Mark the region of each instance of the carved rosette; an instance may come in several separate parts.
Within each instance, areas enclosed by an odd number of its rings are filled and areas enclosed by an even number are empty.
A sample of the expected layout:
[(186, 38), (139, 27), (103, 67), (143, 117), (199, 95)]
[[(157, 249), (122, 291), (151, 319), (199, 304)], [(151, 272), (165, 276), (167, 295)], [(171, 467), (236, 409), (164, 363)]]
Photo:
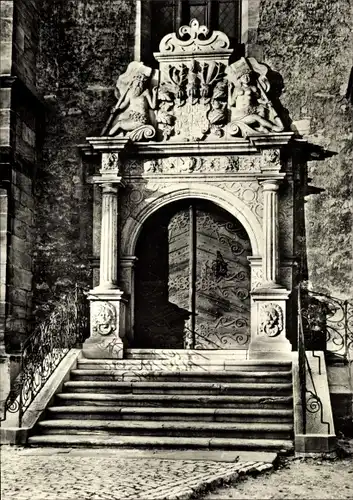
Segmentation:
[(92, 323), (92, 329), (94, 334), (103, 336), (107, 336), (113, 334), (116, 330), (117, 326), (116, 309), (111, 303), (107, 302), (102, 302), (98, 301), (94, 303), (94, 307)]
[(279, 305), (274, 303), (270, 303), (262, 306), (260, 310), (260, 334), (265, 335), (269, 337), (275, 337), (279, 335), (283, 330), (283, 313), (282, 309)]

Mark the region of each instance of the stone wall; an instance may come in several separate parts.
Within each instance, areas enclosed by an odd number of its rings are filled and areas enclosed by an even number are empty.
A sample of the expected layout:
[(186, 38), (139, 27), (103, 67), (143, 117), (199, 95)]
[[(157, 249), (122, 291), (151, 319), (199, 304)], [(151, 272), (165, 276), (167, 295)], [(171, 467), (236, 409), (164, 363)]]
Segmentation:
[(257, 39), (264, 61), (283, 76), (285, 87), (282, 102), (289, 110), (295, 126), (309, 142), (321, 146), (334, 154), (322, 161), (309, 161), (309, 173), (314, 186), (325, 189), (322, 193), (308, 196), (305, 209), (309, 280), (314, 289), (344, 298), (351, 296), (352, 274), (351, 256), (352, 220), (352, 201), (353, 128), (352, 107), (345, 98), (352, 62), (353, 45), (351, 32), (352, 14), (349, 0), (295, 0), (262, 0)]
[(36, 186), (36, 264), (35, 305), (38, 313), (46, 308), (46, 304), (76, 283), (83, 285), (91, 285), (90, 258), (93, 254), (92, 243), (92, 230), (93, 190), (87, 179), (94, 169), (82, 160), (78, 146), (84, 143), (87, 135), (99, 135), (111, 107), (115, 101), (114, 90), (116, 80), (133, 58), (135, 21), (134, 0), (93, 0), (89, 1), (45, 0), (42, 4), (40, 34), (40, 49), (38, 67), (38, 89), (43, 95), (48, 105), (42, 163), (39, 168)]
[(32, 252), (34, 203), (32, 186), (40, 149), (39, 133), (42, 108), (35, 89), (36, 79), (36, 48), (38, 44), (37, 2), (33, 0), (2, 1), (1, 8), (2, 34), (1, 44), (2, 54), (1, 81), (2, 86), (1, 93), (1, 184), (4, 203), (7, 207), (7, 214), (3, 213), (2, 222), (6, 237), (2, 258), (2, 268), (6, 277), (6, 285), (1, 291), (2, 342), (0, 347), (2, 352), (15, 353), (19, 350), (21, 342), (30, 331), (28, 327), (31, 318), (32, 306), (32, 281), (33, 273)]

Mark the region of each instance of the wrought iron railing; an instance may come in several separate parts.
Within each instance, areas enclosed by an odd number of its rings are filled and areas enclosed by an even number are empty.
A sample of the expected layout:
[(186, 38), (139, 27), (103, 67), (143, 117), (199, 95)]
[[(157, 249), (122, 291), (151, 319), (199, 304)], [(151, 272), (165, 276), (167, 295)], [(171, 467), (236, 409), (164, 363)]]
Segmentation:
[(33, 332), (21, 345), (20, 360), (20, 371), (13, 384), (5, 405), (4, 418), (7, 413), (18, 413), (19, 426), (21, 426), (23, 416), (34, 399), (40, 392), (51, 375), (70, 350), (81, 345), (84, 339), (88, 337), (89, 329), (88, 319), (89, 315), (88, 302), (84, 290), (76, 285), (74, 290), (65, 294), (60, 301), (55, 303), (52, 311), (46, 319), (39, 323)]
[(207, 333), (203, 333), (198, 329), (191, 330), (187, 325), (184, 325), (184, 349), (218, 349), (222, 350), (227, 348), (228, 339), (232, 339), (232, 343), (239, 345), (239, 349), (246, 349), (250, 339), (250, 331), (246, 332), (240, 330), (231, 334), (225, 335), (217, 334), (216, 329), (213, 336), (208, 335)]
[[(320, 412), (320, 420), (322, 424), (327, 425), (328, 429), (328, 433), (330, 433), (330, 423), (324, 420), (323, 409), (323, 404), (317, 392), (311, 367), (308, 359), (304, 326), (303, 322), (303, 318), (306, 310), (302, 302), (302, 289), (299, 283), (298, 290), (298, 334), (297, 339), (298, 361), (299, 372), (300, 392), (302, 411), (303, 434), (306, 434), (307, 426), (307, 412), (312, 414)], [(315, 354), (313, 344), (311, 347), (313, 357), (318, 359), (318, 371), (321, 375), (321, 358)]]
[(302, 289), (302, 298), (303, 296), (301, 311), (303, 323), (303, 328), (307, 346), (311, 349), (321, 350), (325, 351), (327, 357), (348, 362), (353, 360), (353, 302), (333, 297), (323, 293)]

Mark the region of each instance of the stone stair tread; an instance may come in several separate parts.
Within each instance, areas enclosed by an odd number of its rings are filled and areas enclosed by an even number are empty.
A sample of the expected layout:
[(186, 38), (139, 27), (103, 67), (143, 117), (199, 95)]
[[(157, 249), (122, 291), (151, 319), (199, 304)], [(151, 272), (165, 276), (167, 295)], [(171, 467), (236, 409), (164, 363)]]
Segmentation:
[(199, 430), (220, 430), (267, 431), (275, 430), (278, 431), (293, 431), (293, 425), (285, 423), (266, 423), (248, 422), (244, 423), (212, 422), (204, 422), (199, 420), (186, 422), (182, 421), (169, 421), (133, 420), (129, 421), (119, 420), (84, 420), (62, 419), (60, 420), (44, 420), (39, 422), (39, 427), (53, 428), (88, 429), (98, 430), (107, 428), (120, 429), (163, 429), (190, 430), (194, 429)]
[(34, 436), (29, 438), (28, 442), (30, 445), (47, 446), (59, 445), (68, 447), (77, 445), (80, 446), (129, 446), (134, 447), (138, 446), (155, 447), (191, 448), (221, 448), (267, 450), (293, 450), (293, 442), (290, 440), (281, 439), (237, 438), (214, 438), (182, 437), (144, 436), (134, 435), (126, 436), (96, 435), (93, 432), (89, 435), (54, 435), (56, 434)]
[(48, 409), (50, 413), (70, 413), (81, 413), (85, 412), (90, 413), (135, 413), (139, 414), (150, 413), (162, 414), (166, 413), (173, 414), (191, 414), (210, 415), (214, 414), (221, 415), (246, 415), (266, 416), (264, 415), (292, 416), (294, 412), (290, 409), (266, 409), (262, 408), (256, 409), (233, 409), (211, 408), (190, 408), (186, 407), (174, 408), (162, 407), (164, 408), (154, 407), (139, 407), (117, 406), (104, 407), (96, 406), (53, 406)]
[(199, 401), (210, 402), (221, 402), (222, 400), (236, 403), (237, 402), (255, 402), (262, 403), (268, 400), (272, 400), (275, 402), (292, 402), (292, 396), (276, 396), (228, 395), (218, 395), (180, 394), (134, 394), (130, 393), (126, 394), (99, 393), (89, 392), (82, 392), (80, 393), (61, 393), (56, 395), (57, 398), (68, 400), (69, 399), (77, 400), (88, 399), (99, 401), (110, 400), (125, 400), (160, 401), (178, 400), (193, 401), (196, 403)]
[(174, 371), (162, 369), (158, 370), (140, 370), (136, 373), (128, 372), (124, 369), (119, 370), (113, 369), (84, 369), (81, 368), (70, 371), (74, 375), (88, 375), (93, 376), (108, 375), (120, 375), (122, 374), (144, 376), (156, 376), (160, 375), (173, 377), (176, 376), (186, 376), (194, 377), (192, 376), (208, 377), (212, 376), (230, 377), (234, 376), (235, 377), (258, 378), (269, 377), (278, 378), (289, 377), (293, 374), (290, 370), (277, 372), (265, 371), (251, 371), (231, 370), (213, 371), (210, 373), (204, 370), (196, 370)]
[(104, 388), (139, 388), (154, 389), (157, 387), (163, 389), (189, 388), (202, 389), (254, 389), (252, 390), (261, 389), (275, 390), (282, 389), (292, 389), (292, 383), (238, 383), (218, 382), (214, 383), (210, 382), (178, 382), (177, 388), (174, 382), (144, 381), (131, 382), (125, 381), (69, 381), (64, 383), (64, 387), (73, 388), (78, 387), (91, 388), (95, 388), (99, 387)]
[[(121, 364), (129, 364), (131, 365), (143, 362), (151, 363), (155, 361), (160, 361), (167, 364), (178, 363), (179, 359), (172, 358), (130, 358), (118, 359), (96, 358), (83, 358), (78, 359), (78, 364), (104, 364), (108, 365)], [(293, 362), (286, 360), (278, 360), (274, 359), (262, 360), (251, 360), (235, 359), (233, 360), (231, 356), (229, 357), (219, 356), (219, 361), (215, 355), (212, 361), (217, 361), (215, 364), (223, 364), (224, 360), (228, 364), (233, 364), (239, 366), (271, 366), (271, 365), (280, 367), (283, 366), (291, 366)], [(192, 361), (192, 356), (180, 357), (180, 361), (186, 362), (190, 358)], [(203, 359), (206, 363), (209, 360), (204, 356), (200, 355), (199, 357), (201, 362)]]

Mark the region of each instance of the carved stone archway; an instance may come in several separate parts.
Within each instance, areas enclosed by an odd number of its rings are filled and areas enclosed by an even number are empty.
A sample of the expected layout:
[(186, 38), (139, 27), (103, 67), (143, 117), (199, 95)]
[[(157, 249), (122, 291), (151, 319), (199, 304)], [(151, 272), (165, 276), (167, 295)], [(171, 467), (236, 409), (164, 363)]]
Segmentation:
[[(263, 241), (261, 221), (245, 202), (228, 190), (210, 184), (191, 182), (185, 186), (181, 186), (177, 184), (172, 184), (163, 188), (163, 192), (153, 200), (141, 200), (138, 205), (142, 206), (138, 213), (127, 219), (122, 229), (121, 242), (122, 256), (133, 256), (135, 252), (136, 243), (143, 224), (155, 211), (170, 203), (184, 199), (191, 198), (202, 199), (210, 201), (221, 207), (235, 217), (243, 226), (249, 236), (254, 256), (262, 256)], [(249, 185), (247, 189), (252, 190)]]

